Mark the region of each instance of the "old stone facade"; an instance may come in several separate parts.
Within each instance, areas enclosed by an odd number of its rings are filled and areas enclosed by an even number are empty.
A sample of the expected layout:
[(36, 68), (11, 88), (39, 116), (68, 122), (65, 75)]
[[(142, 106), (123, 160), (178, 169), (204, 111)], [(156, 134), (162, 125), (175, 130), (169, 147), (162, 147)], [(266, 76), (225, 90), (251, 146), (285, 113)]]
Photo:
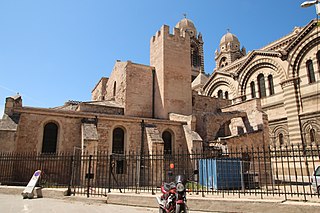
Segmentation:
[[(104, 151), (111, 153), (126, 153), (131, 151), (143, 153), (161, 152), (170, 153), (183, 150), (190, 153), (208, 151), (218, 146), (231, 145), (237, 146), (248, 145), (262, 146), (274, 143), (308, 143), (308, 140), (314, 142), (319, 139), (319, 116), (318, 101), (319, 63), (320, 55), (317, 50), (319, 39), (317, 32), (317, 23), (313, 21), (303, 28), (296, 28), (293, 32), (261, 49), (253, 51), (247, 54), (244, 48), (240, 49), (240, 43), (236, 36), (229, 32), (222, 38), (215, 58), (217, 66), (211, 77), (204, 73), (203, 39), (191, 20), (184, 18), (176, 26), (171, 34), (168, 26), (164, 26), (150, 39), (150, 65), (137, 64), (130, 61), (117, 61), (109, 77), (102, 77), (92, 91), (92, 101), (68, 101), (62, 106), (47, 109), (22, 106), (22, 96), (7, 97), (4, 117), (0, 122), (0, 152), (74, 152), (78, 150), (91, 152)], [(307, 70), (311, 68), (310, 59), (314, 68), (314, 75), (310, 77)]]
[(290, 33), (282, 38), (258, 50), (254, 50), (247, 54), (244, 48), (240, 49), (240, 43), (237, 37), (229, 32), (221, 39), (220, 45), (220, 49), (216, 51), (216, 67), (214, 72), (203, 87), (203, 95), (217, 97), (223, 99), (230, 99), (234, 105), (242, 109), (246, 108), (246, 102), (257, 99), (262, 103), (260, 108), (268, 117), (269, 137), (272, 145), (307, 144), (317, 143), (320, 138), (319, 83), (320, 75), (319, 71), (320, 67), (319, 37), (317, 21), (313, 20), (304, 27), (296, 28)]

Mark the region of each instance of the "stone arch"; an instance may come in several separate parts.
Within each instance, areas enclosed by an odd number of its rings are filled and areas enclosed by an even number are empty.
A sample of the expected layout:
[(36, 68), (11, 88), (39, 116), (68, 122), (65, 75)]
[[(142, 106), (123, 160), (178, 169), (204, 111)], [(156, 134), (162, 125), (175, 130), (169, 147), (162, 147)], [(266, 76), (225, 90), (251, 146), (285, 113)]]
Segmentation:
[(125, 127), (121, 125), (117, 125), (112, 128), (111, 137), (111, 153), (123, 154), (126, 152), (127, 140), (127, 131)]
[(286, 79), (286, 75), (284, 70), (283, 67), (274, 60), (269, 58), (262, 58), (258, 60), (257, 60), (250, 64), (240, 76), (239, 79), (239, 85), (238, 92), (239, 90), (239, 95), (243, 96), (246, 95), (245, 93), (247, 85), (249, 82), (248, 81), (253, 74), (259, 70), (263, 68), (269, 68), (275, 72), (280, 78), (280, 81), (284, 81)]
[[(316, 32), (303, 42), (299, 45), (297, 45), (297, 48), (293, 51), (292, 56), (288, 61), (289, 61), (288, 68), (287, 67), (288, 73), (286, 74), (290, 77), (288, 78), (294, 78), (299, 77), (299, 68), (303, 62), (303, 60), (302, 60), (304, 57), (311, 49), (320, 44), (320, 37), (319, 37), (317, 32)], [(317, 54), (316, 51), (315, 54)]]
[(211, 81), (209, 85), (205, 91), (205, 95), (213, 97), (214, 92), (218, 87), (223, 85), (228, 87), (230, 89), (229, 94), (229, 99), (230, 97), (230, 92), (233, 98), (236, 97), (236, 90), (233, 84), (230, 79), (224, 78), (225, 77), (221, 77), (217, 78), (212, 81)]
[(309, 120), (302, 125), (303, 140), (306, 144), (310, 144), (311, 143), (310, 138), (310, 133), (311, 129), (314, 129), (315, 131), (315, 141), (319, 144), (320, 125), (315, 119), (311, 119), (313, 120)]
[(43, 135), (42, 137), (42, 141), (41, 152), (44, 153), (56, 153), (58, 149), (57, 150), (58, 146), (59, 131), (60, 127), (58, 123), (54, 121), (49, 121), (45, 122), (42, 128)]
[(280, 146), (281, 145), (279, 139), (279, 135), (282, 134), (283, 134), (284, 138), (284, 144), (282, 145), (286, 145), (289, 144), (289, 133), (287, 129), (287, 126), (283, 124), (284, 125), (279, 125), (273, 128), (272, 131), (270, 131), (269, 135), (271, 140), (271, 144), (276, 146)]
[(161, 136), (164, 142), (164, 154), (171, 155), (174, 151), (174, 146), (175, 136), (174, 132), (170, 129), (166, 129), (162, 132)]

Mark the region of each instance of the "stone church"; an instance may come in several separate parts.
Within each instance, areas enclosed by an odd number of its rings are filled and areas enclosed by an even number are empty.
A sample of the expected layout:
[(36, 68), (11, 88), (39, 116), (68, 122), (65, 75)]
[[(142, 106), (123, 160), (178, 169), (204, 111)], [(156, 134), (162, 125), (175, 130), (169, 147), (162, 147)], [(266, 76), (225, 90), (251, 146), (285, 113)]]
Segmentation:
[(219, 48), (215, 53), (216, 68), (210, 76), (205, 73), (204, 66), (203, 39), (191, 20), (185, 18), (178, 22), (171, 33), (169, 26), (164, 26), (150, 38), (150, 65), (139, 64), (129, 61), (116, 61), (110, 77), (102, 77), (92, 90), (92, 101), (69, 101), (60, 106), (52, 108), (41, 108), (24, 106), (20, 95), (6, 98), (4, 115), (0, 122), (0, 152), (29, 152), (48, 153), (69, 152), (80, 150), (91, 152), (100, 151), (123, 154), (131, 151), (141, 153), (161, 152), (170, 154), (183, 150), (189, 152), (204, 152), (229, 146), (241, 146), (252, 145), (256, 146), (317, 143), (320, 138), (319, 88), (320, 80), (320, 53), (318, 49), (320, 42), (317, 21), (313, 20), (305, 26), (295, 28), (292, 32), (260, 49), (247, 52), (236, 36), (228, 32), (221, 38)]

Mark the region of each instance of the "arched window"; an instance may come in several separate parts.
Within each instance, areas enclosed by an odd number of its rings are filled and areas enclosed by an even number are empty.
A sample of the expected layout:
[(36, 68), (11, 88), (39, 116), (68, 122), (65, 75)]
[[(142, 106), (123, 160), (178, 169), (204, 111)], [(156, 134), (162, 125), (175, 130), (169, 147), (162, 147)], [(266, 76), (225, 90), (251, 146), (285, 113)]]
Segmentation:
[[(124, 130), (121, 128), (115, 128), (113, 131), (112, 151), (113, 154), (120, 154), (124, 154)], [(115, 155), (115, 159), (114, 157), (115, 162), (115, 166), (116, 174), (124, 174), (125, 165), (125, 161), (117, 155)]]
[(279, 143), (281, 147), (284, 143), (284, 136), (281, 132), (279, 135)]
[(164, 131), (162, 135), (162, 138), (164, 142), (164, 154), (171, 155), (172, 153), (172, 134), (168, 131)]
[(226, 91), (225, 94), (225, 99), (229, 99), (228, 95), (228, 91)]
[(254, 98), (256, 97), (255, 87), (255, 83), (253, 81), (250, 83), (251, 93), (251, 97)]
[(269, 94), (272, 95), (274, 94), (274, 90), (273, 77), (272, 75), (269, 75), (268, 78)]
[(196, 46), (192, 45), (191, 48), (191, 65), (194, 67), (199, 67), (200, 65), (200, 57), (198, 49)]
[(309, 83), (311, 83), (315, 82), (315, 77), (313, 64), (312, 60), (308, 60), (306, 63), (307, 70), (308, 74)]
[(265, 84), (264, 76), (263, 74), (259, 74), (257, 78), (258, 82), (259, 96), (260, 98), (265, 97), (266, 97), (266, 93)]
[(316, 137), (315, 133), (315, 129), (311, 128), (313, 129), (310, 129), (310, 142), (313, 143), (315, 142), (315, 137)]
[(220, 61), (220, 66), (218, 67), (223, 67), (227, 65), (228, 64), (226, 60), (228, 59), (225, 57), (223, 57)]
[(116, 128), (113, 130), (113, 134), (112, 149), (112, 153), (123, 154), (124, 152), (124, 130), (121, 128)]
[(115, 80), (113, 87), (113, 97), (117, 96), (116, 95), (116, 82)]
[(223, 96), (223, 92), (224, 91), (220, 90), (218, 92), (218, 98), (221, 98), (222, 100)]
[(316, 57), (317, 57), (318, 71), (319, 73), (320, 67), (320, 51), (318, 51)]
[(57, 144), (58, 126), (54, 123), (49, 123), (45, 125), (44, 130), (42, 148), (42, 153), (55, 153), (56, 151)]

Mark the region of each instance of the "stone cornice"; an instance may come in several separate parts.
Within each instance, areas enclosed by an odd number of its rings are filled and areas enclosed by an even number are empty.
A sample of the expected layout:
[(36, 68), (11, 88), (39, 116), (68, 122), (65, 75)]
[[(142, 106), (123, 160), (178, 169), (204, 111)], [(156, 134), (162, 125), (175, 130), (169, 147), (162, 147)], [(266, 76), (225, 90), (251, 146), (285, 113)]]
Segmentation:
[(287, 57), (290, 51), (296, 47), (303, 38), (315, 27), (317, 27), (317, 20), (311, 20), (304, 28), (296, 37), (282, 52), (283, 53), (282, 60), (286, 60)]
[(258, 55), (264, 56), (275, 57), (279, 58), (283, 55), (279, 52), (273, 51), (269, 51), (253, 50), (247, 57), (247, 58), (243, 64), (237, 69), (235, 73), (237, 77), (238, 76), (240, 72), (241, 73), (252, 60)]
[(299, 77), (295, 77), (293, 78), (287, 79), (281, 82), (280, 84), (282, 88), (292, 85), (293, 85), (299, 82), (300, 80), (300, 78)]
[(25, 113), (42, 115), (51, 116), (61, 116), (71, 118), (96, 118), (96, 117), (100, 120), (122, 121), (140, 123), (143, 119), (145, 123), (151, 122), (149, 123), (160, 124), (165, 124), (176, 125), (180, 126), (181, 125), (185, 125), (185, 122), (180, 122), (168, 120), (158, 119), (148, 118), (136, 117), (120, 115), (113, 115), (97, 113), (86, 112), (72, 111), (61, 110), (42, 108), (26, 107), (22, 107), (20, 108), (16, 108), (15, 107), (14, 112), (19, 113)]

